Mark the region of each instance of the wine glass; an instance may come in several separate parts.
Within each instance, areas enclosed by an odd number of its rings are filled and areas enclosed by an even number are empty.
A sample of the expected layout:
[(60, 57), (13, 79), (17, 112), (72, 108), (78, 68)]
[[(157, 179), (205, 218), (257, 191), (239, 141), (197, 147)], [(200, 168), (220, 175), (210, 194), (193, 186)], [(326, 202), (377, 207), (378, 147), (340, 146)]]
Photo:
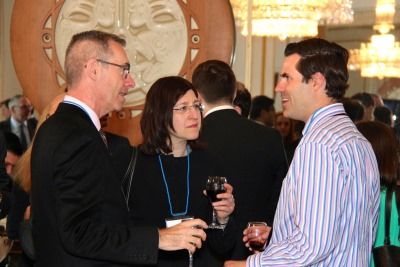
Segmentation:
[[(220, 200), (217, 197), (218, 194), (227, 192), (224, 186), (224, 184), (228, 182), (227, 181), (226, 177), (216, 176), (209, 176), (206, 185), (206, 192), (210, 202), (216, 202)], [(224, 227), (217, 222), (216, 213), (216, 212), (213, 206), (212, 223), (207, 227), (210, 229), (223, 229)]]
[(247, 234), (248, 240), (250, 247), (253, 251), (257, 251), (259, 252), (264, 250), (266, 243), (266, 239), (263, 239), (262, 236), (265, 233), (266, 229), (267, 223), (263, 222), (248, 222), (247, 228), (248, 228)]

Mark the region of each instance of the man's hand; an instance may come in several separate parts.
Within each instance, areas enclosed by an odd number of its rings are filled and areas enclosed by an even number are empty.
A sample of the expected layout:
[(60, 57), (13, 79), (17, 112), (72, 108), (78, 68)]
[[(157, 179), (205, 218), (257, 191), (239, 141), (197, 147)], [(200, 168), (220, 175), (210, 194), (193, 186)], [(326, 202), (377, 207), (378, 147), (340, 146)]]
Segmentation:
[[(272, 228), (266, 225), (258, 225), (256, 226), (255, 226), (261, 234), (261, 235), (257, 237), (259, 243), (265, 244), (267, 241), (270, 234), (271, 229)], [(253, 250), (250, 246), (249, 240), (254, 240), (253, 232), (248, 228), (246, 228), (243, 232), (243, 242), (244, 242), (246, 247), (248, 247), (250, 251), (253, 251)], [(259, 251), (254, 251), (256, 252), (261, 252)]]
[(186, 249), (193, 253), (194, 253), (197, 248), (201, 248), (203, 240), (204, 242), (206, 238), (206, 234), (203, 229), (207, 229), (207, 224), (203, 221), (199, 219), (194, 219), (182, 222), (172, 227), (161, 229), (159, 229), (159, 249), (169, 251), (173, 251), (177, 250)]
[(246, 267), (246, 261), (225, 261), (224, 266), (225, 267)]

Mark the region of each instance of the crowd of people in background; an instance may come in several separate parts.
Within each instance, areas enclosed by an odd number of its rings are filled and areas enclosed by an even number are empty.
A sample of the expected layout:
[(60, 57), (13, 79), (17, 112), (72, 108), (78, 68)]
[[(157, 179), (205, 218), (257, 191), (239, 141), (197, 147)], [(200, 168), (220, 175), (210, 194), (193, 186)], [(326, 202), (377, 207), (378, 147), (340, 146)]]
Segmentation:
[[(210, 60), (200, 63), (193, 72), (192, 83), (179, 76), (162, 77), (151, 86), (147, 95), (140, 124), (144, 142), (137, 147), (131, 146), (126, 138), (104, 131), (109, 113), (122, 107), (127, 90), (135, 86), (125, 49), (126, 41), (116, 35), (95, 31), (75, 34), (67, 49), (65, 64), (68, 92), (57, 97), (42, 113), (39, 122), (29, 99), (20, 94), (0, 102), (2, 120), (0, 124), (0, 217), (8, 219), (4, 232), (10, 240), (20, 240), (20, 223), (31, 218), (35, 251), (35, 259), (23, 252), (7, 257), (0, 266), (145, 266), (211, 266), (373, 266), (372, 248), (383, 246), (385, 236), (385, 209), (387, 196), (392, 195), (392, 220), (390, 237), (393, 245), (400, 246), (399, 223), (399, 138), (395, 132), (396, 117), (379, 95), (363, 92), (346, 98), (348, 51), (336, 44), (316, 38), (288, 44), (285, 50), (285, 59), (275, 91), (281, 97), (283, 110), (276, 113), (274, 99), (264, 95), (252, 96), (242, 83), (238, 82), (230, 66), (219, 60)], [(208, 176), (226, 177), (224, 188), (211, 202), (204, 191)], [(264, 222), (259, 239), (264, 245), (256, 248), (251, 246), (252, 234), (247, 228), (248, 222)], [(211, 229), (214, 222), (219, 230)]]

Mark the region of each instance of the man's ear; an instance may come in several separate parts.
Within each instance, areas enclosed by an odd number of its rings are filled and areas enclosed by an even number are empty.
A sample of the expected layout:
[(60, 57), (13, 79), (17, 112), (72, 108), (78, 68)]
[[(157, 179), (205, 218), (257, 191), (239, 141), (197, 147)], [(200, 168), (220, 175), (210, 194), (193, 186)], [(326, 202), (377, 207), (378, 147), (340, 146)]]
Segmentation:
[(322, 89), (325, 93), (326, 84), (326, 80), (324, 76), (319, 72), (317, 72), (311, 76), (311, 81), (313, 89), (318, 90)]
[(99, 72), (99, 62), (96, 62), (98, 61), (94, 59), (90, 59), (85, 65), (85, 71), (86, 75), (92, 79), (93, 80), (97, 80)]

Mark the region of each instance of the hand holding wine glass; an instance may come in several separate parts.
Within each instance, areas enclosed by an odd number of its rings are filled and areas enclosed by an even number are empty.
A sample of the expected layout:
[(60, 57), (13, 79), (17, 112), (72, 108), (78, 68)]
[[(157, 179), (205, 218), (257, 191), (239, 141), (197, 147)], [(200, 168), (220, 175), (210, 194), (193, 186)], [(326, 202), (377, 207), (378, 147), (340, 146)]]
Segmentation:
[(258, 252), (263, 251), (265, 247), (266, 243), (267, 240), (270, 233), (271, 227), (267, 226), (268, 225), (264, 222), (249, 222), (247, 227), (244, 231), (244, 236), (243, 241), (244, 241), (246, 245), (251, 251)]
[[(221, 200), (216, 196), (218, 195), (226, 192), (225, 183), (226, 185), (227, 181), (226, 177), (216, 176), (210, 176), (207, 181), (206, 186), (206, 193), (211, 203), (213, 203), (217, 202)], [(216, 217), (217, 217), (216, 210), (214, 207), (214, 203), (213, 206), (213, 211), (212, 222), (209, 226), (209, 229), (224, 229), (224, 226), (219, 224)]]

